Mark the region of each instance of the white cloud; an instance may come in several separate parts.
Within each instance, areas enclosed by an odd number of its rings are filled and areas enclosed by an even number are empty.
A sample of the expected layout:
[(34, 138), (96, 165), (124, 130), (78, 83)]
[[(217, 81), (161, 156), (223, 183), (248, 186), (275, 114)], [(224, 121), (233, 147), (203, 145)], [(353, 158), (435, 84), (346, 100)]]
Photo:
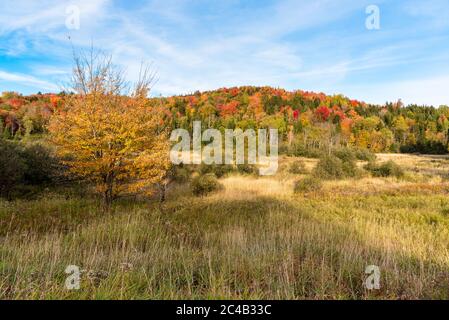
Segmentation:
[(8, 72), (0, 70), (0, 80), (17, 83), (36, 88), (53, 91), (57, 91), (59, 88), (55, 84), (48, 82), (44, 80), (41, 80), (32, 76), (28, 75), (13, 73)]
[(41, 76), (54, 76), (69, 75), (71, 71), (69, 68), (64, 68), (56, 67), (49, 65), (36, 65), (32, 67), (33, 73), (34, 74)]

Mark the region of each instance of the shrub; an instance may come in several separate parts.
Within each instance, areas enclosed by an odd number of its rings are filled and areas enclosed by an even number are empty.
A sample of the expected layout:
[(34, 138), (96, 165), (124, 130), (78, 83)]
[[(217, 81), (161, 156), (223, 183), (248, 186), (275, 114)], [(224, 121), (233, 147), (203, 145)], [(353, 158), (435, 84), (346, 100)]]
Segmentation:
[(393, 161), (391, 160), (387, 162), (380, 165), (374, 162), (371, 162), (366, 165), (365, 168), (367, 170), (375, 177), (388, 177), (393, 176), (397, 178), (403, 177), (404, 176), (404, 172), (402, 168), (397, 164)]
[(229, 173), (233, 171), (233, 167), (230, 165), (221, 165), (213, 164), (209, 165), (202, 163), (199, 168), (198, 171), (201, 175), (212, 173), (218, 178), (220, 178)]
[(237, 171), (241, 174), (254, 174), (257, 172), (257, 168), (255, 165), (245, 164), (240, 164), (238, 165), (237, 166)]
[(334, 151), (334, 155), (338, 158), (345, 162), (351, 162), (355, 161), (357, 159), (356, 156), (355, 152), (351, 149), (346, 147), (342, 147)]
[(343, 170), (346, 178), (347, 177), (356, 178), (360, 176), (361, 176), (362, 170), (360, 170), (357, 166), (355, 161), (344, 161), (343, 164)]
[(398, 153), (402, 152), (400, 150), (401, 147), (399, 143), (396, 142), (394, 143), (390, 146), (389, 151), (393, 153)]
[(36, 185), (51, 182), (54, 175), (57, 164), (57, 160), (53, 156), (50, 150), (46, 147), (40, 144), (36, 144), (25, 145), (21, 151), (21, 155), (27, 167), (27, 169), (24, 175), (24, 182), (27, 184)]
[(321, 190), (322, 186), (322, 184), (321, 180), (315, 177), (306, 177), (306, 178), (296, 181), (294, 185), (294, 193), (311, 192), (315, 192)]
[(25, 162), (20, 155), (20, 148), (15, 143), (7, 141), (1, 138), (0, 139), (0, 195), (10, 197), (11, 191), (21, 183), (25, 174), (27, 167)]
[(324, 179), (338, 179), (344, 177), (343, 164), (342, 160), (334, 156), (325, 156), (320, 159), (314, 171), (314, 176)]
[(365, 161), (373, 161), (376, 159), (376, 155), (374, 153), (367, 149), (358, 149), (345, 147), (341, 147), (333, 152), (333, 154), (339, 158), (344, 161), (354, 161), (358, 160)]
[(306, 170), (305, 163), (301, 160), (296, 160), (290, 164), (288, 171), (293, 174), (303, 174), (307, 173), (307, 168)]
[(208, 173), (210, 174), (200, 175), (195, 177), (192, 181), (191, 185), (193, 194), (197, 196), (203, 196), (214, 191), (218, 190), (222, 187), (218, 181), (218, 180), (214, 174)]
[(65, 169), (60, 165), (49, 149), (43, 145), (35, 143), (33, 144), (24, 144), (3, 139), (0, 138), (0, 193), (9, 197), (12, 193), (10, 192), (19, 188), (24, 188), (31, 185), (35, 186), (52, 182), (54, 177)]
[(376, 156), (374, 153), (367, 149), (356, 149), (355, 152), (356, 159), (363, 161), (374, 161), (376, 160)]
[(353, 160), (343, 160), (333, 155), (328, 155), (321, 158), (314, 171), (314, 176), (324, 179), (341, 179), (349, 177), (355, 177), (360, 174), (359, 170)]
[(173, 177), (172, 175), (173, 180), (179, 183), (185, 183), (189, 181), (192, 174), (191, 170), (186, 166), (182, 164), (179, 165), (174, 167), (173, 172)]

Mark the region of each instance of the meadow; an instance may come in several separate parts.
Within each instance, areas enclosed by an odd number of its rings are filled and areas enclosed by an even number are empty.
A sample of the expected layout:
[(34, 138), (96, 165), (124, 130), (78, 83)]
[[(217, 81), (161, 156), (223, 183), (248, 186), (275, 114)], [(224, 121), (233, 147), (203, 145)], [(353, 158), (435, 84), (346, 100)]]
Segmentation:
[[(202, 197), (193, 196), (188, 185), (176, 184), (169, 188), (166, 202), (146, 201), (137, 197), (119, 199), (108, 214), (104, 212), (100, 200), (92, 195), (84, 185), (49, 188), (31, 199), (0, 200), (0, 299), (313, 299), (449, 299), (449, 158), (445, 156), (425, 156), (398, 154), (378, 154), (379, 162), (393, 159), (406, 171), (402, 178), (380, 178), (364, 175), (358, 178), (325, 181), (320, 191), (293, 193), (293, 182), (304, 175), (289, 172), (288, 165), (300, 158), (282, 156), (277, 176), (261, 177), (233, 173), (220, 179), (222, 189)], [(377, 265), (381, 271), (380, 290), (370, 290), (364, 287), (367, 265)], [(66, 290), (67, 265), (77, 265), (82, 269), (80, 290)], [(308, 172), (313, 169), (318, 160), (302, 159)]]

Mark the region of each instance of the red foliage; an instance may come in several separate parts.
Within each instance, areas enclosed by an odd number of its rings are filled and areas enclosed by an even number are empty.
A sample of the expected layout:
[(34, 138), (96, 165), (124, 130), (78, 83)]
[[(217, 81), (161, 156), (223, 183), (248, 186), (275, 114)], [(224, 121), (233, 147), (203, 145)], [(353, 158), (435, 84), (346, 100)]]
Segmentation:
[(50, 96), (50, 101), (53, 108), (55, 111), (58, 107), (59, 103), (61, 100), (58, 96), (54, 95)]
[(18, 109), (26, 103), (22, 100), (17, 98), (13, 98), (9, 100), (8, 103), (10, 106), (16, 109)]
[(189, 96), (188, 99), (190, 105), (192, 106), (196, 106), (197, 102), (198, 104), (198, 99), (194, 96)]
[(347, 138), (349, 138), (351, 135), (352, 123), (353, 125), (353, 120), (349, 118), (344, 118), (346, 119), (341, 120), (340, 125), (342, 134)]
[(353, 108), (357, 107), (360, 103), (358, 102), (360, 101), (354, 100), (350, 100), (350, 103)]
[(323, 93), (319, 93), (306, 91), (299, 91), (303, 96), (306, 100), (313, 100), (317, 99), (322, 102), (325, 101), (327, 96)]
[(334, 109), (333, 113), (335, 117), (338, 117), (339, 121), (341, 121), (345, 119), (346, 119), (346, 114), (341, 110), (336, 110)]
[(235, 87), (236, 88), (231, 88), (230, 91), (229, 90), (231, 96), (234, 97), (238, 95), (240, 91), (239, 88)]
[(317, 117), (320, 121), (327, 121), (331, 113), (331, 109), (325, 106), (320, 106), (320, 107), (316, 109), (315, 113)]
[(299, 118), (299, 113), (300, 115), (299, 110), (294, 110), (293, 112), (293, 116), (294, 120), (298, 120)]
[(220, 106), (218, 107), (221, 116), (224, 117), (231, 116), (238, 112), (239, 101), (232, 101), (228, 103)]
[(273, 89), (272, 92), (273, 95), (276, 96), (281, 97), (285, 94), (285, 90), (281, 89)]

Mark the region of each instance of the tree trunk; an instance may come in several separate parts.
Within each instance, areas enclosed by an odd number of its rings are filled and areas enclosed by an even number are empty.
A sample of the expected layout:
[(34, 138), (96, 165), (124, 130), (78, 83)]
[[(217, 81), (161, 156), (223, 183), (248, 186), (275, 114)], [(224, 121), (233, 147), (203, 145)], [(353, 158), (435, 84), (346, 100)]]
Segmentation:
[(159, 184), (159, 197), (160, 203), (164, 203), (166, 199), (166, 193), (167, 185), (163, 182)]
[(113, 190), (113, 182), (110, 180), (114, 180), (113, 179), (109, 177), (105, 180), (107, 180), (106, 185), (106, 189), (104, 193), (104, 206), (106, 211), (110, 211), (111, 206), (114, 199)]
[(104, 193), (104, 203), (103, 203), (105, 211), (110, 211), (110, 210), (112, 203), (112, 197), (109, 191), (109, 190)]

